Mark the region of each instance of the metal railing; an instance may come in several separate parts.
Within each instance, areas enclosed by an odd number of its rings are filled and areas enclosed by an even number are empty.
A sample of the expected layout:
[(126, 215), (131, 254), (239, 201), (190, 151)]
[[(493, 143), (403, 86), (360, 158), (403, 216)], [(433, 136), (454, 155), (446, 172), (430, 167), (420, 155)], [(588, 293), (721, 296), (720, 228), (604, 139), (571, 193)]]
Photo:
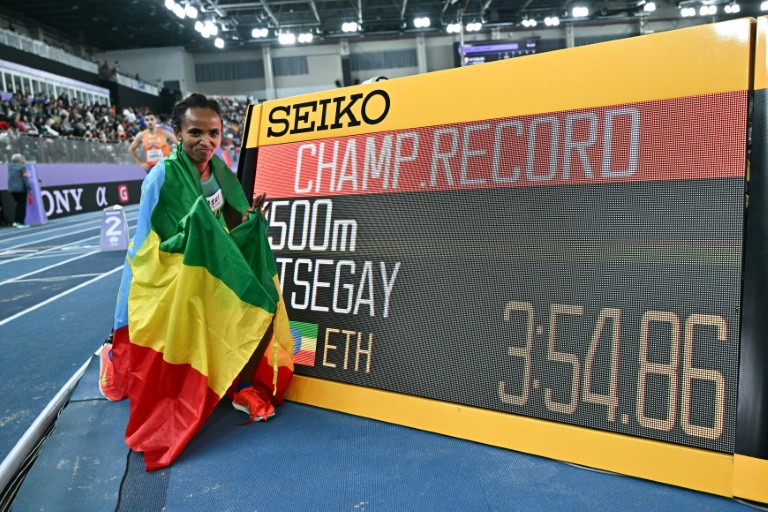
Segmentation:
[[(21, 50), (41, 57), (68, 65), (72, 67), (96, 74), (99, 74), (99, 67), (97, 63), (76, 56), (63, 50), (53, 47), (41, 41), (0, 28), (0, 44)], [(115, 80), (121, 85), (159, 97), (160, 89), (155, 85), (118, 73)]]
[(41, 57), (63, 63), (75, 68), (84, 70), (95, 74), (98, 73), (98, 64), (81, 58), (67, 52), (26, 36), (4, 29), (0, 29), (0, 44), (4, 45), (37, 55)]
[(9, 163), (12, 155), (18, 153), (23, 155), (27, 161), (35, 161), (39, 163), (54, 163), (58, 164), (79, 163), (96, 163), (127, 164), (134, 163), (128, 152), (129, 142), (115, 142), (67, 137), (60, 137), (54, 138), (20, 135), (9, 131), (0, 133), (0, 163)]

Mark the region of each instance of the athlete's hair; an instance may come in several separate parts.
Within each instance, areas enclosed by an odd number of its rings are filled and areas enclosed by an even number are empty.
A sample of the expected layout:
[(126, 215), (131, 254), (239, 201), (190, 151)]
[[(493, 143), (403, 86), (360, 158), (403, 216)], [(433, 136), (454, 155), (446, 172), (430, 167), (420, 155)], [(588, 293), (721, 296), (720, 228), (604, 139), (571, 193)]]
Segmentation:
[(172, 113), (172, 124), (175, 130), (181, 130), (182, 118), (187, 110), (194, 108), (207, 108), (213, 110), (218, 116), (223, 123), (219, 103), (215, 100), (198, 93), (192, 93), (191, 95), (175, 104)]
[(149, 110), (148, 110), (144, 113), (144, 117), (151, 116), (157, 117), (155, 113), (153, 111)]

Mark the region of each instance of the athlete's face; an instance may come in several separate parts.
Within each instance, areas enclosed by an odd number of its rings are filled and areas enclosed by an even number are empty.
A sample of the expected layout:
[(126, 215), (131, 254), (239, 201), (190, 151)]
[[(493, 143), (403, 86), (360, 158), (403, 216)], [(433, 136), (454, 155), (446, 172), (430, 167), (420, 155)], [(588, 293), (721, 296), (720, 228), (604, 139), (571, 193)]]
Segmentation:
[(145, 123), (148, 129), (153, 130), (157, 127), (157, 121), (155, 116), (153, 115), (147, 115), (149, 116), (145, 116)]
[(190, 108), (183, 115), (181, 121), (181, 129), (176, 128), (176, 135), (180, 140), (185, 152), (199, 169), (204, 169), (207, 164), (220, 144), (222, 131), (222, 121), (216, 112), (208, 108)]

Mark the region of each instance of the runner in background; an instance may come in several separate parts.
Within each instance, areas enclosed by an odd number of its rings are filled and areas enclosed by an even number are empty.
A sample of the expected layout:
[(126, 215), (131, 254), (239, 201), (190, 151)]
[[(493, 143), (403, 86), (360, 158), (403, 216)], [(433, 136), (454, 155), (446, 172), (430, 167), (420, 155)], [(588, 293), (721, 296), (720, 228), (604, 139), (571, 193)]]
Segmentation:
[[(144, 119), (147, 129), (137, 134), (129, 147), (129, 153), (133, 160), (147, 172), (158, 162), (171, 152), (172, 147), (176, 142), (176, 138), (171, 132), (158, 128), (157, 123), (157, 118), (153, 112), (149, 111), (144, 114)], [(136, 153), (136, 150), (140, 144), (143, 145), (146, 155), (144, 162)]]

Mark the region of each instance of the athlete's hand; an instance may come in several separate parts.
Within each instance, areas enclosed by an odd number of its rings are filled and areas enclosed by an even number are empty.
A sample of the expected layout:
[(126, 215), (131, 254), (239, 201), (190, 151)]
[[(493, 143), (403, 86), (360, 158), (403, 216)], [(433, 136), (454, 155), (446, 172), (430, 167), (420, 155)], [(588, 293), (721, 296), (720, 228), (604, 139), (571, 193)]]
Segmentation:
[(143, 163), (139, 164), (142, 169), (146, 172), (147, 172), (150, 170), (150, 166), (146, 163)]
[[(253, 198), (252, 206), (246, 210), (251, 213), (257, 211), (266, 217), (268, 213), (271, 206), (271, 202), (266, 202), (266, 192), (258, 195)], [(247, 216), (243, 216), (243, 221), (247, 220)]]
[(263, 193), (253, 198), (252, 207), (248, 210), (252, 212), (257, 210), (261, 212), (265, 216), (267, 215), (271, 206), (271, 202), (266, 201), (266, 193)]

